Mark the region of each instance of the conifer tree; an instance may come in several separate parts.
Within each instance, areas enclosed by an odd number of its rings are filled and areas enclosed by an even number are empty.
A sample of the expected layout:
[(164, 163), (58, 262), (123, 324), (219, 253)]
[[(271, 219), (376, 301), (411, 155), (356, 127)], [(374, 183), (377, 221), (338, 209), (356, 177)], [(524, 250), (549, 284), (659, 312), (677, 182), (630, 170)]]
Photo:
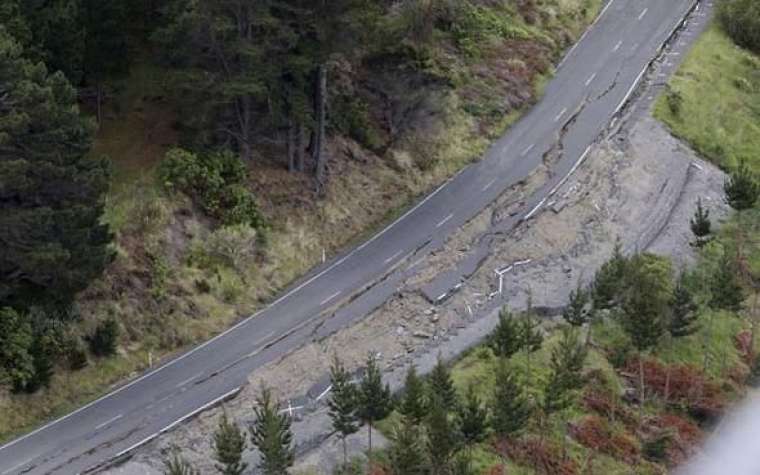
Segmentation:
[(531, 355), (535, 352), (541, 349), (543, 342), (543, 334), (539, 328), (540, 324), (533, 315), (532, 303), (530, 301), (528, 309), (519, 322), (519, 330), (520, 346), (526, 355), (525, 377), (529, 385), (531, 373)]
[(737, 266), (725, 251), (719, 263), (717, 271), (713, 275), (710, 284), (711, 296), (709, 304), (712, 309), (723, 309), (734, 312), (740, 311), (745, 297), (744, 291), (739, 281)]
[(474, 385), (470, 385), (467, 390), (463, 404), (460, 405), (457, 411), (459, 426), (464, 442), (469, 445), (484, 441), (488, 428), (488, 413), (478, 396)]
[(520, 350), (520, 331), (518, 323), (509, 310), (505, 307), (499, 312), (499, 323), (492, 333), (489, 338), (489, 345), (496, 356), (502, 357), (508, 359)]
[(420, 426), (411, 421), (407, 417), (402, 417), (401, 422), (396, 425), (394, 429), (389, 450), (390, 464), (394, 474), (413, 475), (422, 475), (427, 473), (429, 464), (423, 442), (423, 438)]
[(261, 459), (257, 468), (265, 475), (283, 475), (294, 462), (293, 436), (291, 430), (291, 419), (287, 414), (279, 413), (280, 402), (274, 400), (269, 388), (263, 388), (257, 399), (255, 410), (255, 420), (250, 429), (252, 443), (259, 450)]
[(372, 430), (374, 422), (378, 421), (388, 416), (392, 409), (392, 400), (390, 388), (387, 384), (383, 385), (381, 373), (378, 367), (374, 355), (369, 355), (367, 359), (367, 365), (364, 376), (359, 387), (359, 406), (358, 414), (360, 419), (367, 424), (368, 430), (368, 454), (371, 455), (372, 445)]
[(222, 475), (242, 475), (245, 471), (247, 467), (246, 463), (242, 461), (242, 454), (246, 447), (246, 440), (242, 430), (234, 421), (230, 421), (226, 412), (223, 412), (217, 429), (214, 435), (213, 445), (215, 453), (214, 457), (219, 463), (214, 466)]
[(746, 210), (753, 207), (757, 200), (760, 193), (760, 185), (755, 174), (749, 167), (743, 159), (736, 168), (732, 170), (727, 180), (724, 185), (724, 189), (727, 201), (731, 207), (738, 211)]
[(642, 410), (645, 396), (644, 382), (643, 353), (655, 346), (667, 329), (667, 316), (672, 294), (672, 271), (669, 260), (650, 254), (639, 254), (634, 257), (628, 266), (628, 270), (626, 275), (624, 300), (622, 304), (623, 318), (622, 323), (624, 329), (638, 352), (639, 370), (639, 384), (640, 410)]
[(0, 29), (0, 122), (0, 240), (4, 252), (0, 254), (0, 305), (23, 306), (30, 301), (39, 304), (65, 304), (102, 272), (113, 256), (110, 246), (111, 234), (101, 221), (109, 178), (107, 160), (86, 156), (90, 147), (93, 129), (92, 123), (79, 115), (75, 92), (62, 73), (49, 74), (43, 64), (33, 64), (22, 58), (22, 49), (4, 30)]
[(346, 437), (358, 431), (358, 418), (357, 413), (359, 401), (359, 394), (356, 385), (351, 381), (351, 377), (340, 360), (335, 356), (331, 369), (331, 386), (330, 399), (328, 400), (329, 414), (331, 418), (333, 427), (340, 435), (342, 440), (344, 460), (344, 465), (347, 464), (347, 452)]
[(569, 324), (576, 327), (581, 327), (590, 321), (591, 313), (589, 308), (590, 298), (589, 293), (582, 288), (580, 281), (579, 280), (576, 290), (571, 292), (569, 298), (569, 304), (564, 310), (562, 315), (564, 320)]
[(626, 268), (628, 260), (622, 255), (622, 245), (620, 239), (617, 239), (610, 260), (603, 264), (596, 274), (592, 288), (592, 296), (594, 308), (600, 310), (614, 308), (619, 302), (619, 298), (622, 292), (621, 287), (626, 274)]
[(698, 308), (691, 292), (685, 284), (683, 276), (679, 280), (673, 292), (668, 329), (671, 336), (675, 338), (681, 338), (692, 334), (696, 332), (698, 328), (697, 323), (698, 316), (697, 311)]
[(587, 348), (580, 340), (577, 331), (571, 328), (563, 328), (562, 337), (557, 345), (552, 350), (550, 362), (550, 376), (544, 391), (542, 407), (546, 416), (563, 410), (571, 404), (572, 398), (572, 392), (583, 386), (582, 371), (588, 352)]
[(406, 376), (403, 395), (398, 409), (400, 413), (416, 424), (420, 424), (425, 418), (428, 412), (428, 405), (426, 391), (424, 383), (418, 376), (414, 365), (410, 365)]
[(430, 374), (428, 380), (431, 397), (438, 397), (444, 405), (449, 411), (454, 411), (458, 404), (458, 399), (449, 370), (439, 355), (437, 362)]
[(697, 201), (697, 207), (693, 218), (690, 223), (691, 230), (695, 237), (697, 245), (701, 247), (706, 241), (707, 236), (711, 233), (711, 227), (710, 214), (709, 210), (703, 207), (701, 197)]
[(528, 422), (531, 411), (523, 391), (506, 364), (502, 363), (497, 374), (494, 396), (490, 406), (490, 411), (492, 415), (492, 428), (497, 435), (506, 437), (511, 436), (522, 430)]
[(451, 459), (456, 452), (462, 446), (462, 438), (461, 433), (456, 425), (456, 420), (452, 421), (449, 416), (447, 408), (443, 400), (439, 397), (433, 396), (431, 399), (430, 410), (425, 422), (427, 437), (427, 446), (430, 457), (432, 472), (435, 475), (442, 475), (447, 473)]
[[(30, 351), (33, 358), (33, 366), (34, 370), (32, 376), (23, 388), (26, 393), (33, 393), (43, 387), (49, 387), (50, 381), (54, 373), (53, 354), (53, 349), (54, 343), (49, 335), (43, 331), (39, 331), (35, 336)], [(15, 388), (18, 390), (22, 388)]]

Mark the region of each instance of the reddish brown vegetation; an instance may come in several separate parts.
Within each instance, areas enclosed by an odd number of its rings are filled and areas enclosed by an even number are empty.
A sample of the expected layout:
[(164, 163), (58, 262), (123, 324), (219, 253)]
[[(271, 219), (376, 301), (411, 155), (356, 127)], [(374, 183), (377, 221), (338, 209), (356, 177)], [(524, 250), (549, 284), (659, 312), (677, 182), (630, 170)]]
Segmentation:
[(576, 462), (569, 457), (563, 455), (562, 449), (551, 442), (534, 437), (527, 437), (519, 440), (499, 440), (494, 443), (494, 449), (500, 455), (516, 462), (521, 465), (532, 467), (538, 474), (553, 475), (575, 475), (579, 473), (579, 468)]
[(668, 465), (672, 467), (679, 465), (688, 459), (695, 453), (703, 438), (703, 431), (693, 423), (679, 416), (671, 414), (664, 414), (647, 421), (647, 430), (656, 431), (669, 430), (673, 435), (666, 452)]
[(635, 413), (626, 406), (620, 402), (618, 397), (610, 392), (589, 388), (583, 395), (582, 401), (585, 408), (598, 414), (609, 420), (614, 420), (622, 422), (626, 427), (631, 428), (635, 427), (638, 421)]
[[(702, 371), (690, 365), (665, 365), (655, 360), (648, 359), (643, 362), (645, 384), (647, 395), (653, 395), (666, 400), (670, 403), (680, 405), (687, 408), (694, 416), (700, 419), (714, 419), (722, 413), (726, 404), (726, 395), (719, 385), (707, 378)], [(638, 387), (639, 369), (638, 360), (633, 359), (627, 363), (622, 375), (627, 377), (633, 386)]]
[(591, 449), (608, 455), (629, 464), (635, 463), (639, 459), (640, 449), (632, 437), (626, 433), (613, 431), (607, 422), (599, 417), (593, 416), (587, 416), (570, 426), (570, 435), (581, 444)]
[(748, 366), (752, 366), (754, 362), (754, 352), (752, 342), (752, 332), (749, 330), (743, 330), (735, 336), (734, 343), (735, 346), (739, 352), (742, 359)]

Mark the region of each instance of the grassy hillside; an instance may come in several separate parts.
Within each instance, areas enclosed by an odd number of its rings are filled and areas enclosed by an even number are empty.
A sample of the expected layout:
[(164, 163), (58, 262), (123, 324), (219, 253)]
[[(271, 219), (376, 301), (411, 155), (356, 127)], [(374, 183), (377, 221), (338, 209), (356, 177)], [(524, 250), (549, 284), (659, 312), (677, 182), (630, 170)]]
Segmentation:
[[(103, 318), (116, 318), (122, 331), (117, 357), (90, 359), (88, 367), (75, 371), (60, 367), (49, 386), (31, 395), (0, 393), (0, 441), (8, 438), (102, 394), (111, 386), (165, 356), (183, 350), (225, 329), (241, 316), (250, 314), (323, 258), (369, 235), (419, 197), (482, 153), (489, 141), (512, 123), (537, 99), (542, 84), (552, 73), (552, 65), (597, 14), (601, 0), (553, 0), (512, 3), (477, 0), (456, 32), (436, 31), (415, 57), (390, 55), (366, 57), (354, 68), (336, 65), (332, 134), (327, 147), (330, 155), (329, 184), (324, 195), (317, 195), (309, 175), (288, 173), (283, 165), (283, 150), (262, 140), (256, 150), (257, 160), (249, 165), (250, 186), (270, 227), (264, 239), (254, 233), (231, 233), (204, 215), (188, 197), (166, 192), (155, 180), (155, 168), (169, 148), (180, 144), (181, 120), (173, 79), (176, 72), (152, 63), (150, 50), (138, 51), (129, 77), (109, 85), (103, 121), (92, 153), (109, 155), (116, 176), (108, 200), (107, 219), (116, 234), (117, 257), (104, 276), (78, 298), (81, 319), (72, 330), (76, 338), (86, 338)], [(393, 100), (410, 106), (400, 129), (388, 133), (377, 88), (390, 92)], [(357, 134), (356, 123), (378, 135)], [(388, 21), (396, 21), (395, 12), (388, 12)], [(343, 100), (355, 96), (362, 100), (358, 103)]]
[(684, 63), (669, 84), (669, 91), (657, 101), (655, 113), (677, 136), (687, 141), (703, 155), (725, 169), (733, 168), (739, 160), (746, 160), (756, 171), (760, 171), (760, 58), (748, 51), (737, 47), (718, 25), (714, 24), (698, 41)]

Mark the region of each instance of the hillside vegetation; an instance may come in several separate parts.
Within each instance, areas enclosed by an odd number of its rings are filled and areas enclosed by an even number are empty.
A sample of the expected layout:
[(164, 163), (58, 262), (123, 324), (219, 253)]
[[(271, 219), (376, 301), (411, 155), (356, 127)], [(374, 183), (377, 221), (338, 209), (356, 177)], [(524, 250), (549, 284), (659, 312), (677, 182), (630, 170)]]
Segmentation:
[[(126, 5), (119, 1), (57, 0), (46, 6), (11, 0), (0, 7), (4, 45), (40, 71), (35, 74), (59, 77), (75, 87), (83, 116), (97, 120), (76, 154), (92, 163), (109, 163), (110, 187), (95, 188), (99, 206), (81, 223), (99, 248), (95, 254), (37, 226), (29, 232), (43, 235), (39, 246), (63, 246), (64, 254), (38, 254), (59, 265), (53, 269), (84, 269), (77, 259), (95, 260), (71, 287), (58, 270), (35, 288), (11, 287), (0, 292), (5, 343), (11, 341), (16, 352), (1, 356), (0, 438), (7, 438), (103, 393), (108, 387), (165, 356), (217, 333), (270, 299), (277, 292), (326, 256), (365, 236), (472, 159), (537, 99), (541, 82), (551, 75), (552, 65), (599, 11), (599, 0), (488, 1), (410, 0), (399, 2), (345, 0), (331, 5), (291, 0), (270, 5), (263, 2), (160, 0)], [(18, 209), (19, 203), (0, 192), (0, 210)], [(65, 179), (78, 184), (88, 168), (78, 167)], [(18, 269), (0, 259), (0, 271), (14, 277)], [(26, 172), (1, 168), (3, 182)], [(64, 147), (63, 137), (51, 135), (51, 151)], [(3, 76), (3, 87), (25, 89)], [(6, 250), (26, 256), (21, 246)], [(2, 68), (9, 67), (9, 56), (2, 55)], [(23, 130), (1, 130), (13, 137)]]

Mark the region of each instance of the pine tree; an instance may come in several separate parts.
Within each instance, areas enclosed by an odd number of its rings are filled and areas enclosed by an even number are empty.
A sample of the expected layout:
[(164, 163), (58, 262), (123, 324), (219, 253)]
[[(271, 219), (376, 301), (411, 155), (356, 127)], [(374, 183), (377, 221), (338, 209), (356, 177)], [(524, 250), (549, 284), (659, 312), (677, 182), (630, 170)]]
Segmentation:
[(26, 316), (9, 307), (1, 307), (0, 312), (0, 384), (8, 384), (17, 389), (24, 388), (32, 378), (35, 372), (34, 357), (31, 350), (34, 340), (30, 321)]
[(215, 465), (215, 468), (224, 475), (242, 475), (247, 467), (247, 463), (242, 461), (242, 454), (246, 447), (246, 440), (242, 431), (234, 421), (230, 421), (226, 412), (223, 412), (217, 429), (214, 435), (214, 443), (215, 459), (220, 463)]
[(478, 396), (474, 385), (470, 385), (467, 390), (464, 403), (460, 405), (457, 411), (459, 426), (464, 442), (469, 445), (484, 441), (488, 428), (488, 413)]
[(520, 340), (519, 327), (517, 321), (505, 306), (499, 313), (499, 322), (497, 326), (489, 337), (489, 344), (495, 355), (508, 359), (520, 350)]
[(599, 310), (612, 308), (618, 304), (621, 293), (621, 287), (626, 274), (626, 269), (628, 261), (622, 254), (622, 245), (620, 240), (618, 239), (615, 244), (612, 257), (597, 271), (592, 288), (592, 296), (594, 308)]
[(719, 263), (717, 271), (713, 275), (710, 281), (711, 298), (709, 304), (712, 309), (723, 309), (734, 312), (740, 311), (745, 297), (744, 291), (739, 281), (737, 266), (725, 252)]
[(580, 389), (583, 385), (582, 371), (588, 354), (588, 349), (580, 340), (579, 334), (575, 329), (569, 328), (562, 328), (562, 336), (558, 343), (552, 350), (550, 361), (550, 367), (563, 375), (564, 384), (570, 391)]
[(429, 462), (423, 444), (423, 437), (419, 426), (405, 417), (402, 417), (401, 421), (394, 429), (389, 450), (390, 465), (394, 473), (400, 475), (422, 475), (428, 472)]
[(80, 117), (76, 104), (76, 93), (62, 73), (48, 74), (43, 64), (33, 64), (22, 58), (22, 48), (0, 28), (0, 89), (3, 93), (0, 102), (0, 164), (0, 236), (4, 252), (0, 255), (0, 305), (23, 306), (31, 301), (40, 304), (65, 304), (102, 272), (114, 254), (109, 247), (111, 236), (101, 219), (109, 177), (107, 160), (86, 156), (91, 142), (93, 128), (90, 122)]
[(694, 216), (691, 221), (690, 225), (692, 232), (696, 238), (697, 245), (701, 247), (706, 241), (707, 236), (711, 233), (711, 222), (709, 217), (710, 213), (708, 209), (703, 208), (701, 197), (697, 201), (697, 207)]
[(522, 389), (516, 381), (513, 374), (506, 365), (502, 363), (497, 374), (495, 390), (493, 400), (490, 405), (490, 411), (492, 415), (492, 419), (491, 423), (495, 433), (504, 437), (511, 436), (517, 433), (523, 429), (527, 423), (530, 416), (531, 411)]
[(669, 260), (650, 254), (639, 254), (632, 259), (628, 267), (628, 271), (626, 275), (624, 299), (622, 306), (623, 317), (622, 324), (631, 341), (638, 351), (639, 371), (639, 385), (640, 411), (643, 411), (643, 405), (645, 397), (645, 387), (643, 361), (643, 354), (657, 344), (660, 338), (664, 335), (667, 328), (667, 316), (672, 293), (672, 271)]
[(435, 475), (441, 475), (447, 473), (451, 459), (456, 452), (462, 446), (462, 437), (458, 427), (456, 427), (456, 421), (451, 422), (446, 405), (439, 397), (434, 396), (431, 400), (430, 410), (425, 422), (427, 437), (427, 447), (430, 457), (432, 472)]
[(43, 387), (49, 387), (51, 379), (54, 373), (53, 354), (53, 349), (54, 343), (46, 332), (39, 332), (34, 338), (30, 351), (33, 358), (33, 375), (27, 382), (23, 389), (26, 392), (31, 394)]
[(530, 301), (528, 309), (519, 322), (519, 331), (520, 347), (526, 353), (525, 379), (530, 385), (531, 367), (531, 355), (535, 352), (541, 349), (543, 342), (543, 334), (539, 328), (540, 324), (533, 316), (532, 304)]
[(392, 398), (390, 389), (388, 385), (383, 385), (381, 373), (378, 367), (374, 356), (370, 355), (367, 359), (365, 374), (359, 387), (359, 406), (358, 414), (360, 419), (367, 424), (368, 430), (368, 454), (371, 454), (372, 446), (372, 430), (374, 422), (381, 420), (388, 416), (392, 409)]
[(579, 280), (576, 290), (570, 293), (568, 306), (564, 310), (562, 316), (566, 322), (573, 326), (580, 327), (584, 325), (590, 321), (591, 313), (589, 308), (590, 298), (589, 293), (582, 288), (580, 281)]
[(746, 210), (754, 206), (760, 193), (760, 185), (755, 174), (749, 167), (743, 159), (736, 169), (732, 170), (729, 177), (724, 185), (724, 189), (727, 201), (731, 207), (738, 211)]
[(439, 355), (437, 362), (430, 374), (428, 378), (429, 390), (431, 397), (438, 397), (444, 405), (449, 411), (455, 411), (458, 405), (458, 399), (456, 391), (454, 387), (450, 372)]
[(698, 329), (697, 320), (698, 320), (697, 307), (691, 292), (685, 284), (683, 276), (679, 280), (673, 292), (668, 329), (671, 336), (675, 338), (681, 338), (695, 333)]
[(414, 365), (411, 365), (408, 370), (405, 381), (404, 390), (400, 403), (398, 407), (398, 411), (412, 422), (419, 425), (428, 414), (428, 403), (426, 399), (426, 391), (424, 383), (418, 376)]
[(194, 469), (190, 463), (176, 453), (172, 457), (172, 458), (164, 460), (164, 475), (200, 475), (200, 472)]
[(257, 400), (255, 410), (255, 421), (250, 428), (252, 443), (259, 450), (261, 459), (257, 468), (265, 475), (283, 475), (294, 462), (293, 435), (291, 431), (291, 419), (287, 414), (279, 413), (280, 403), (273, 399), (271, 392), (268, 388), (263, 388)]
[(331, 386), (330, 399), (328, 400), (329, 414), (331, 418), (333, 427), (341, 436), (343, 446), (344, 464), (347, 464), (347, 452), (346, 437), (358, 431), (358, 420), (357, 413), (359, 401), (359, 394), (356, 386), (351, 380), (351, 376), (345, 368), (340, 360), (335, 356), (331, 369)]

